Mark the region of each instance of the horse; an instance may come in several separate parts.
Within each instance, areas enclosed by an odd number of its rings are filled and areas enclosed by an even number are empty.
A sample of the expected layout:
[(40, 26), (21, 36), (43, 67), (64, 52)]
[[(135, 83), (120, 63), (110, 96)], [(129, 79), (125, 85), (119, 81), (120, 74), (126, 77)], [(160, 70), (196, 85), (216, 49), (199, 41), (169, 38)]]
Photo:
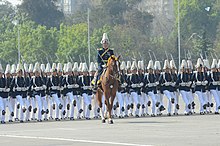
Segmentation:
[[(118, 91), (119, 83), (119, 79), (120, 65), (119, 60), (120, 56), (118, 57), (117, 57), (113, 55), (110, 57), (109, 58), (107, 64), (106, 69), (102, 75), (100, 79), (101, 79), (101, 84), (99, 88), (97, 90), (96, 95), (99, 107), (100, 107), (100, 111), (102, 120), (102, 123), (105, 123), (105, 119), (108, 113), (108, 118), (109, 124), (113, 124), (113, 121), (111, 115), (112, 109), (114, 102), (114, 100), (116, 96), (116, 92)], [(102, 100), (103, 98), (105, 99), (104, 101), (106, 105), (107, 110), (105, 116), (104, 115), (104, 105)]]

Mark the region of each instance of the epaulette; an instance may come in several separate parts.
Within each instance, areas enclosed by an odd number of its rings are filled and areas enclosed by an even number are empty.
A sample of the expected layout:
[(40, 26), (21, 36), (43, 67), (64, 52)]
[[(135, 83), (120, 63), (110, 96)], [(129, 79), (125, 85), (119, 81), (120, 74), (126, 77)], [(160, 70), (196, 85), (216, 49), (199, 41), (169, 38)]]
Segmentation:
[(109, 50), (114, 50), (114, 48), (109, 48)]
[(102, 48), (97, 48), (98, 51), (102, 50)]

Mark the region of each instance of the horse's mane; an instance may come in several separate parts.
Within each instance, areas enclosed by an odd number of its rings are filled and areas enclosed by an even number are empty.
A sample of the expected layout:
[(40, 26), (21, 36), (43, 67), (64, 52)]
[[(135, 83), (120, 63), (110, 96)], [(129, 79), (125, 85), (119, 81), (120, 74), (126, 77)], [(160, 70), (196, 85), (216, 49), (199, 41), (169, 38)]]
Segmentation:
[(117, 61), (118, 59), (116, 56), (112, 55), (108, 58), (107, 65), (108, 67), (108, 63), (109, 64), (111, 59), (113, 59)]

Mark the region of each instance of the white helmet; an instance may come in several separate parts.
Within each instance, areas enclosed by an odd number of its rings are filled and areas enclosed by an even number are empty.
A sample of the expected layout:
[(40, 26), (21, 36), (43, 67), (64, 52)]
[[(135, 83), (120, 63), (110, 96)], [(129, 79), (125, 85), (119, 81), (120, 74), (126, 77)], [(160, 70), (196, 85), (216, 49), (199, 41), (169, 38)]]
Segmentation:
[(91, 72), (96, 71), (96, 68), (94, 62), (91, 62), (90, 64), (89, 71)]
[(203, 62), (202, 62), (201, 58), (198, 58), (197, 62), (196, 67), (197, 68), (201, 66), (202, 67), (203, 66)]
[(122, 70), (126, 70), (126, 65), (125, 61), (122, 61), (121, 65), (120, 66), (121, 71)]
[(51, 72), (57, 71), (56, 70), (56, 63), (53, 63), (52, 65)]
[(175, 63), (173, 59), (172, 61), (171, 59), (170, 64), (171, 69), (177, 69)]
[(153, 60), (150, 60), (147, 67), (148, 71), (150, 69), (154, 69), (154, 67)]
[(133, 61), (131, 68), (132, 72), (134, 70), (137, 70), (137, 65), (136, 61)]
[(138, 61), (138, 69), (140, 70), (144, 70), (144, 68), (143, 61)]
[(81, 61), (78, 68), (79, 73), (80, 71), (81, 73), (83, 64)]
[(0, 73), (4, 73), (4, 71), (2, 65), (0, 63)]
[(40, 68), (42, 72), (45, 72), (46, 68), (45, 69), (45, 64), (41, 64)]
[(29, 72), (33, 72), (33, 68), (34, 68), (32, 63), (31, 65), (30, 63), (29, 68)]
[(161, 65), (159, 61), (155, 61), (155, 65), (154, 66), (155, 70), (161, 70)]
[(5, 73), (6, 74), (11, 72), (10, 65), (11, 64), (7, 64), (6, 66)]
[(79, 63), (75, 62), (73, 68), (73, 72), (77, 72), (79, 69), (78, 68), (78, 64)]
[(165, 69), (169, 68), (170, 70), (170, 65), (168, 60), (166, 60), (164, 61), (164, 65), (163, 69)]
[(19, 71), (23, 71), (22, 65), (19, 63), (18, 65), (17, 63), (16, 72), (17, 74)]
[(88, 68), (86, 63), (84, 62), (82, 65), (82, 70), (80, 71), (84, 72), (88, 72)]
[(103, 35), (102, 39), (100, 43), (103, 44), (105, 42), (107, 42), (109, 45), (110, 42), (108, 38), (107, 33), (103, 33)]
[(17, 73), (16, 72), (16, 65), (14, 64), (12, 64), (11, 70), (11, 74)]
[(204, 67), (208, 67), (206, 68), (210, 69), (210, 64), (208, 59), (204, 59), (203, 61), (204, 63)]
[(29, 72), (28, 64), (24, 63), (24, 72)]
[(38, 62), (36, 62), (34, 67), (33, 72), (40, 72), (40, 66)]
[(191, 60), (187, 60), (187, 68), (193, 70), (193, 65)]
[(64, 63), (63, 68), (63, 72), (66, 72), (67, 65), (68, 64)]
[(214, 68), (218, 68), (217, 60), (215, 59), (213, 59), (211, 67), (213, 69)]
[(181, 69), (184, 69), (182, 68), (187, 69), (187, 63), (185, 59), (183, 59), (181, 63)]
[(72, 70), (72, 63), (70, 62), (69, 61), (66, 65), (65, 72), (71, 72)]
[(51, 72), (51, 68), (50, 63), (47, 63), (45, 71), (47, 73)]
[(63, 64), (59, 63), (57, 65), (57, 70), (58, 72), (62, 72), (62, 65)]
[(127, 61), (127, 68), (126, 66), (127, 70), (131, 69), (132, 63), (131, 65), (131, 61)]

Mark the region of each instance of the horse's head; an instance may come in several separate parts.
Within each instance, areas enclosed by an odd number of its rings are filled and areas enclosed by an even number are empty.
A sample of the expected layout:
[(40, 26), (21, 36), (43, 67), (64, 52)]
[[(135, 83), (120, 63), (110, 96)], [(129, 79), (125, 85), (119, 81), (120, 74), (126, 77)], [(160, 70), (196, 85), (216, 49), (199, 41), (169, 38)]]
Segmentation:
[(107, 64), (107, 68), (115, 73), (118, 73), (120, 69), (120, 67), (119, 69), (120, 65), (119, 60), (120, 56), (117, 57), (113, 55), (110, 57), (109, 58)]

